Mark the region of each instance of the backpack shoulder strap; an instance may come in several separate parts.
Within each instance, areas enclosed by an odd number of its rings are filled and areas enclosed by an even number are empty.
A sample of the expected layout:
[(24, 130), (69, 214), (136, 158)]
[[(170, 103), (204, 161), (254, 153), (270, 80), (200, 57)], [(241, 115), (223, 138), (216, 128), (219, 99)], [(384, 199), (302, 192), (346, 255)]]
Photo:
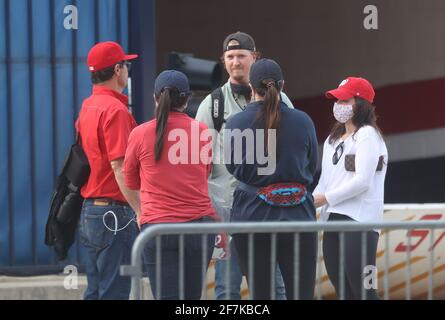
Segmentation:
[(211, 109), (214, 127), (218, 132), (220, 131), (222, 126), (225, 121), (224, 116), (224, 96), (221, 87), (220, 87), (216, 89), (211, 93), (212, 103), (212, 111)]

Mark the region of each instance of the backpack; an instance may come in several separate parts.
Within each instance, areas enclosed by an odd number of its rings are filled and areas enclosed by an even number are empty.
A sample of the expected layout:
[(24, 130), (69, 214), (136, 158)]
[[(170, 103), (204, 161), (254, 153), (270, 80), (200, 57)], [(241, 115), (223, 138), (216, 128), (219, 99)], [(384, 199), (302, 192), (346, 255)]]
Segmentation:
[(215, 130), (220, 131), (222, 126), (225, 121), (224, 116), (224, 96), (221, 87), (220, 87), (216, 89), (211, 93), (212, 103), (212, 117)]
[[(216, 89), (211, 93), (212, 103), (212, 116), (214, 127), (218, 132), (220, 131), (222, 126), (226, 121), (224, 118), (224, 96), (221, 87), (220, 87)], [(280, 100), (281, 98), (281, 93), (280, 95)]]

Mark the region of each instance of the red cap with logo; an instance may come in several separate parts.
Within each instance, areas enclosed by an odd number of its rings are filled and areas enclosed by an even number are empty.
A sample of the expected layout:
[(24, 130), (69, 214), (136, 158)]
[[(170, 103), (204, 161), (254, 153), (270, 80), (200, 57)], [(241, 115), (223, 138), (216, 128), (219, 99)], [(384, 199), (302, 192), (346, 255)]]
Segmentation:
[(373, 102), (375, 94), (373, 87), (369, 81), (363, 78), (357, 77), (349, 77), (342, 81), (337, 89), (334, 89), (326, 92), (326, 97), (330, 99), (344, 100), (348, 100), (354, 97), (359, 97), (364, 99), (371, 103)]
[(123, 49), (119, 44), (115, 42), (110, 41), (106, 42), (97, 43), (90, 51), (88, 55), (87, 60), (88, 67), (90, 72), (96, 72), (102, 70), (106, 68), (114, 65), (121, 61), (136, 59), (139, 56), (135, 54), (126, 55)]

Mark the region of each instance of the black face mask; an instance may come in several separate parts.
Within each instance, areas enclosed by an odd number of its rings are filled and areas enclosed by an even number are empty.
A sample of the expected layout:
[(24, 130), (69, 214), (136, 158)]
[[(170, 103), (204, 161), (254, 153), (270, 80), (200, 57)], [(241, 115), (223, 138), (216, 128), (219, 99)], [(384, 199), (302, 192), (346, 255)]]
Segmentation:
[(247, 102), (250, 102), (251, 98), (251, 90), (250, 86), (246, 85), (242, 85), (238, 84), (230, 83), (231, 89), (233, 93), (244, 96)]

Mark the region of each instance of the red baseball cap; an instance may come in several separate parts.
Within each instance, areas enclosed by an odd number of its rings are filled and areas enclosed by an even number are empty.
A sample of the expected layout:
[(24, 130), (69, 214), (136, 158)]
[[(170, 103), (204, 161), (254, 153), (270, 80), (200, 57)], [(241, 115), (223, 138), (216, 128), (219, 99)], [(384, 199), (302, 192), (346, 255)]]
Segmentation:
[(356, 77), (349, 77), (342, 81), (337, 89), (334, 89), (326, 92), (326, 97), (330, 99), (344, 100), (348, 100), (354, 97), (360, 97), (372, 103), (375, 95), (375, 92), (370, 82), (364, 78)]
[(115, 42), (110, 41), (108, 42), (104, 42), (98, 43), (92, 47), (88, 55), (87, 60), (88, 67), (90, 72), (96, 72), (111, 66), (121, 61), (136, 59), (139, 56), (135, 54), (126, 55), (123, 49), (119, 44)]

